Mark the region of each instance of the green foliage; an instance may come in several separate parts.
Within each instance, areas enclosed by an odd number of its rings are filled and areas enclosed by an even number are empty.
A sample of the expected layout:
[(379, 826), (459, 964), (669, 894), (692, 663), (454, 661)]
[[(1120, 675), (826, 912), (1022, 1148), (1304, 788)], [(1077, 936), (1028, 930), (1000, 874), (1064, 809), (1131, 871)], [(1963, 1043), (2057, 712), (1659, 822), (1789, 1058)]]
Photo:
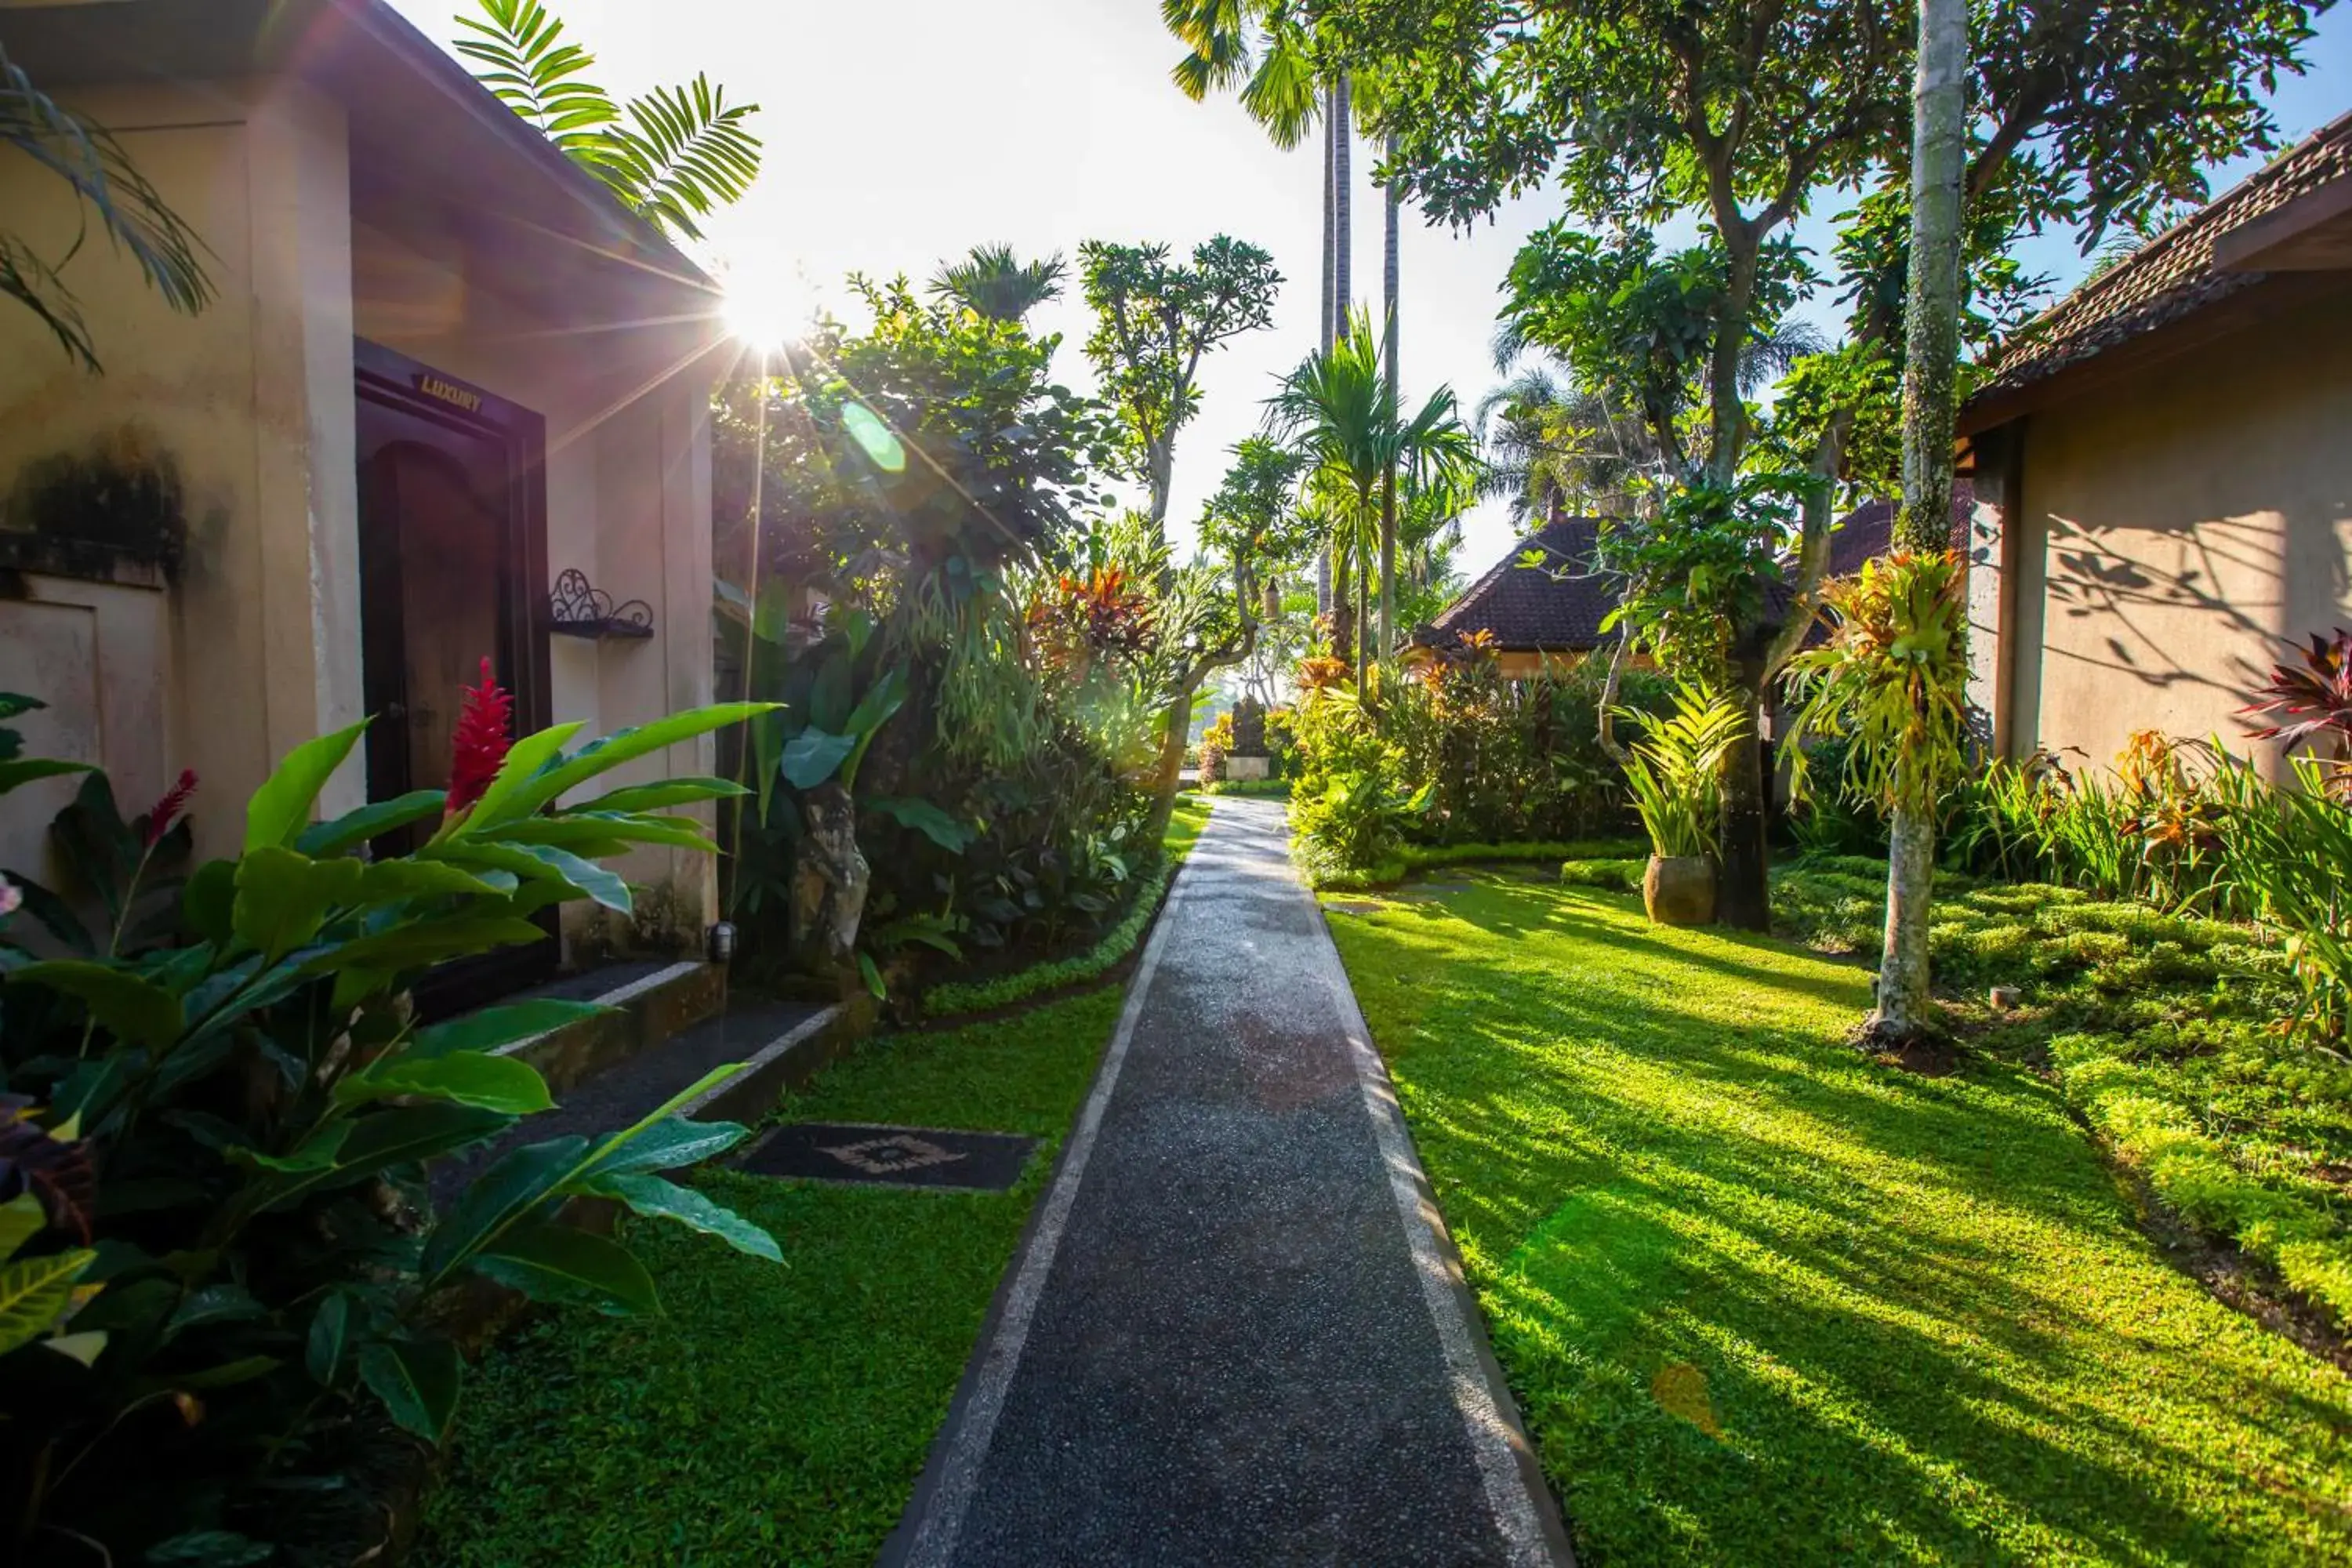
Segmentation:
[(667, 1308), (663, 1317), (618, 1319), (578, 1309), (546, 1314), (488, 1352), (461, 1408), (443, 1485), (425, 1500), (415, 1560), (457, 1568), (677, 1562), (860, 1565), (871, 1563), (900, 1517), (1008, 1263), (1119, 1013), (1118, 991), (1107, 987), (1005, 1020), (874, 1039), (785, 1100), (783, 1117), (1022, 1131), (1042, 1142), (1021, 1184), (1007, 1193), (939, 1193), (775, 1180), (712, 1169), (693, 1188), (775, 1236), (793, 1267), (712, 1249), (682, 1231), (625, 1219), (619, 1237), (646, 1264)]
[(1310, 690), (1293, 711), (1302, 765), (1289, 797), (1288, 819), (1300, 864), (1313, 882), (1378, 867), (1400, 847), (1410, 826), (1427, 811), (1433, 792), (1428, 784), (1414, 788), (1403, 779), (1404, 753), (1384, 739), (1353, 687), (1342, 684)]
[(1271, 325), (1274, 301), (1282, 280), (1267, 251), (1223, 235), (1197, 245), (1187, 260), (1173, 259), (1168, 244), (1125, 245), (1088, 240), (1079, 249), (1084, 299), (1098, 322), (1084, 347), (1118, 429), (1118, 454), (1123, 471), (1152, 491), (1154, 518), (1165, 513), (1174, 437), (1199, 411), (1197, 372), (1202, 357), (1231, 339)]
[[(1413, 826), (1414, 837), (1440, 843), (1576, 838), (1632, 827), (1633, 820), (1622, 771), (1599, 744), (1599, 723), (1603, 672), (1601, 661), (1586, 661), (1569, 673), (1545, 671), (1530, 678), (1506, 679), (1493, 648), (1473, 640), (1433, 655), (1414, 668), (1419, 679), (1383, 682), (1380, 717), (1382, 733), (1401, 750), (1405, 779), (1432, 790), (1430, 812)], [(1626, 704), (1648, 710), (1663, 704), (1662, 683), (1638, 671), (1621, 693)]]
[[(2336, 1368), (2208, 1295), (2143, 1237), (2108, 1168), (2021, 1041), (1990, 1037), (1948, 1078), (1890, 1072), (1844, 1044), (1869, 999), (1869, 974), (1760, 938), (1650, 928), (1631, 898), (1494, 879), (1416, 894), (1330, 924), (1545, 1470), (1560, 1490), (1580, 1561), (1844, 1563), (1860, 1560), (2293, 1563), (2352, 1562), (2335, 1509), (2352, 1391)], [(2187, 1005), (2168, 1058), (2213, 1075), (2216, 1116), (2254, 1109), (2253, 1083), (2204, 1055)], [(1999, 889), (2030, 907), (2070, 898), (2055, 889)], [(2301, 1141), (2304, 1124), (2276, 1123), (2278, 1151)]]
[(1180, 802), (1172, 815), (1171, 830), (1158, 862), (1134, 880), (1124, 915), (1091, 948), (1073, 956), (1033, 965), (987, 980), (952, 981), (929, 987), (921, 998), (925, 1016), (939, 1018), (1005, 1007), (1097, 979), (1129, 957), (1157, 915), (1168, 888), (1207, 821), (1207, 811)]
[(538, 0), (480, 0), (482, 16), (457, 16), (457, 50), (474, 63), (476, 79), (633, 209), (667, 230), (688, 238), (701, 238), (696, 220), (740, 199), (760, 171), (761, 142), (747, 124), (759, 105), (726, 103), (725, 91), (699, 74), (688, 84), (658, 88), (623, 105), (583, 76), (596, 59), (579, 46), (562, 41), (563, 25)]
[[(0, 144), (20, 153), (63, 182), (73, 199), (77, 219), (95, 219), (110, 247), (135, 263), (145, 284), (176, 311), (193, 316), (211, 301), (214, 290), (200, 257), (204, 244), (134, 164), (119, 141), (101, 127), (67, 110), (37, 89), (26, 73), (0, 50)], [(92, 374), (101, 369), (93, 340), (62, 270), (88, 237), (85, 228), (59, 257), (46, 256), (13, 230), (0, 228), (0, 294), (31, 311), (70, 359)]]
[(1968, 712), (1967, 563), (1951, 552), (1922, 556), (1901, 552), (1868, 561), (1855, 577), (1832, 584), (1827, 595), (1833, 630), (1825, 647), (1798, 654), (1790, 662), (1792, 789), (1801, 794), (1811, 786), (1805, 742), (1815, 734), (1850, 738), (1843, 784), (1888, 809), (1932, 813), (1963, 772)]
[[(389, 1422), (430, 1443), (450, 1426), (463, 1367), (445, 1332), (451, 1295), (469, 1275), (617, 1312), (657, 1310), (643, 1268), (624, 1247), (563, 1227), (557, 1213), (575, 1196), (611, 1196), (772, 1258), (773, 1243), (733, 1217), (671, 1194), (653, 1173), (724, 1151), (744, 1130), (675, 1121), (677, 1107), (734, 1069), (723, 1068), (629, 1129), (510, 1149), (437, 1218), (420, 1185), (424, 1163), (492, 1139), (552, 1101), (535, 1070), (498, 1049), (594, 1010), (581, 1004), (538, 1000), (421, 1027), (407, 990), (432, 965), (543, 938), (537, 912), (585, 897), (626, 913), (631, 890), (598, 862), (645, 844), (710, 848), (697, 821), (645, 808), (646, 787), (559, 808), (555, 801), (625, 763), (765, 711), (742, 703), (691, 710), (566, 752), (572, 724), (515, 741), (478, 802), (451, 812), (411, 855), (353, 858), (371, 833), (444, 809), (438, 794), (312, 824), (319, 792), (360, 741), (363, 724), (299, 745), (247, 804), (245, 852), (199, 868), (178, 893), (176, 923), (154, 918), (186, 828), (170, 824), (193, 781), (129, 824), (96, 774), (54, 833), (106, 928), (84, 930), (57, 894), (39, 905), (70, 957), (37, 957), (0, 933), (0, 1066), (12, 1090), (40, 1097), (52, 1141), (87, 1140), (100, 1175), (78, 1222), (91, 1248), (42, 1247), (20, 1261), (104, 1287), (71, 1325), (82, 1353), (31, 1376), (0, 1375), (0, 1457), (15, 1545), (79, 1538), (128, 1561), (253, 1560), (322, 1540), (363, 1546), (373, 1505), (353, 1480)], [(665, 805), (724, 797), (736, 787), (710, 779), (648, 786)]]
[[(2046, 1051), (2068, 1100), (2168, 1205), (2194, 1226), (2236, 1245), (2344, 1321), (2352, 1317), (2352, 1240), (2334, 1173), (2352, 1153), (2352, 1074), (2335, 1055), (2313, 1051), (2275, 1026), (2306, 996), (2299, 950), (2247, 926), (2164, 910), (2131, 900), (2101, 901), (2074, 888), (1976, 884), (1942, 877), (1929, 944), (1938, 984), (1958, 996), (1997, 983), (2021, 988), (2021, 1008), (1982, 1039), (1988, 1047), (2030, 1059)], [(1774, 906), (1787, 931), (1820, 948), (1874, 957), (1881, 936), (1884, 862), (1862, 858), (1793, 870), (1782, 878)]]
[(976, 246), (964, 258), (943, 265), (929, 285), (929, 292), (992, 321), (1019, 322), (1037, 307), (1061, 296), (1066, 264), (1060, 254), (1026, 263), (1020, 262), (1009, 245)]
[[(1727, 668), (1736, 635), (1765, 608), (1769, 589), (1783, 580), (1780, 560), (1801, 527), (1802, 509), (1818, 493), (1820, 481), (1801, 471), (1750, 472), (1728, 486), (1700, 479), (1665, 491), (1653, 515), (1603, 518), (1596, 534), (1596, 563), (1621, 583), (1619, 605), (1607, 619), (1604, 630), (1626, 621), (1664, 668), (1681, 677), (1719, 680)], [(1549, 563), (1529, 558), (1522, 565), (1542, 569)]]
[(1650, 838), (1654, 853), (1663, 858), (1715, 856), (1720, 768), (1724, 755), (1747, 729), (1748, 720), (1744, 706), (1728, 693), (1683, 683), (1675, 689), (1672, 713), (1624, 712), (1642, 731), (1623, 768), (1634, 807)]

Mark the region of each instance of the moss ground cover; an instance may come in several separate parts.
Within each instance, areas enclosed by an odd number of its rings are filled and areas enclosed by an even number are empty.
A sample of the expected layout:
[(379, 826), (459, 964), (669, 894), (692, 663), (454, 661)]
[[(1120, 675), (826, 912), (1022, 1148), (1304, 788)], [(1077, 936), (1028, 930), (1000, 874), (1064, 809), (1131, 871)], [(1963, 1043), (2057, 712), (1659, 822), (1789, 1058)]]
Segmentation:
[[(2056, 887), (1986, 884), (1947, 876), (1935, 911), (1930, 947), (1938, 987), (1949, 993), (1973, 1047), (1987, 1055), (2051, 1066), (2071, 1103), (2184, 1219), (2242, 1247), (2347, 1324), (2352, 1324), (2352, 1063), (2284, 1037), (2273, 1025), (2293, 1008), (2294, 990), (2284, 952), (2244, 926), (2183, 916)], [(1783, 875), (1776, 891), (1776, 916), (1787, 931), (1819, 950), (1877, 957), (1885, 867), (1865, 859), (1834, 861)], [(1994, 1015), (1978, 1004), (1990, 984), (2017, 985), (2022, 1005)]]
[(1562, 1491), (1582, 1562), (1607, 1563), (2352, 1562), (2352, 1380), (2221, 1305), (2162, 1261), (2048, 1078), (1994, 1055), (1974, 1055), (1950, 1078), (1927, 1079), (1867, 1064), (1841, 1043), (1869, 999), (1867, 973), (1780, 942), (1649, 928), (1634, 897), (1493, 876), (1460, 888), (1350, 897), (1334, 931), (1550, 1477)]
[(416, 1562), (436, 1566), (869, 1563), (905, 1505), (1023, 1225), (1116, 1020), (1120, 994), (1109, 987), (1001, 1022), (877, 1039), (782, 1105), (782, 1117), (1029, 1131), (1044, 1141), (1022, 1184), (1008, 1194), (979, 1194), (818, 1185), (709, 1171), (699, 1184), (775, 1234), (788, 1259), (782, 1269), (646, 1226), (635, 1234), (667, 1310), (659, 1320), (623, 1321), (569, 1311), (542, 1318), (494, 1352), (466, 1394), (446, 1481), (429, 1501)]

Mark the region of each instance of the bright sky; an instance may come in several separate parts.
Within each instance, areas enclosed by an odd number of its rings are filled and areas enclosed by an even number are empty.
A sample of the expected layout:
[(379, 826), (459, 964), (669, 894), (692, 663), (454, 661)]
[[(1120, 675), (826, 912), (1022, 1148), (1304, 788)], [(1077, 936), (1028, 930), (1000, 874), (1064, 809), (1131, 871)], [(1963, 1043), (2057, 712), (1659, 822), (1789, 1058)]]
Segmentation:
[[(593, 79), (621, 97), (707, 71), (737, 100), (758, 100), (767, 158), (760, 182), (743, 202), (709, 225), (713, 250), (737, 271), (802, 277), (818, 299), (845, 312), (842, 276), (853, 270), (927, 279), (940, 261), (978, 243), (1010, 243), (1024, 257), (1075, 250), (1087, 237), (1191, 245), (1222, 231), (1269, 249), (1286, 279), (1272, 330), (1238, 341), (1202, 367), (1203, 412), (1178, 440), (1171, 520), (1188, 526), (1223, 472), (1226, 448), (1255, 428), (1273, 379), (1314, 345), (1320, 292), (1320, 149), (1275, 150), (1230, 98), (1194, 105), (1167, 79), (1180, 50), (1161, 27), (1156, 0), (894, 0), (887, 5), (772, 0), (550, 0), (573, 38), (600, 58)], [(1536, 196), (1465, 237), (1430, 228), (1408, 210), (1402, 244), (1402, 367), (1410, 399), (1449, 383), (1468, 410), (1496, 381), (1487, 353), (1499, 282), (1522, 238), (1557, 215), (1553, 204)], [(2352, 5), (2324, 18), (2306, 77), (2284, 82), (2274, 107), (2289, 142), (2352, 108)], [(1382, 237), (1381, 199), (1364, 176), (1374, 158), (1359, 144), (1354, 262), (1357, 301), (1378, 308)], [(1499, 504), (1471, 517), (1456, 567), (1474, 576), (1510, 549), (1513, 532)], [(1066, 336), (1058, 366), (1072, 384), (1087, 384), (1085, 309), (1070, 296), (1032, 320)], [(2027, 264), (2070, 283), (2084, 268), (2070, 243), (2052, 237), (2029, 247)], [(391, 0), (432, 37), (447, 39), (457, 0)], [(2260, 163), (2250, 159), (2216, 176), (2217, 191)], [(1816, 221), (1802, 236), (1820, 248), (1826, 226)]]

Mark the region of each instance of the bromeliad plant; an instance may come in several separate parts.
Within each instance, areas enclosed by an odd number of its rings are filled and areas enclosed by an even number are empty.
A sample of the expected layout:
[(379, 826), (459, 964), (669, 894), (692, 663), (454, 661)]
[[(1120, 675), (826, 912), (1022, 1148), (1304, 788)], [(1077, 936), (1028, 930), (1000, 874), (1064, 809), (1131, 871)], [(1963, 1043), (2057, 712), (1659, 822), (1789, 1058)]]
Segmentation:
[(1671, 712), (1655, 714), (1623, 709), (1618, 714), (1642, 731), (1624, 765), (1629, 789), (1655, 855), (1663, 858), (1715, 857), (1721, 763), (1729, 747), (1745, 733), (1747, 721), (1741, 703), (1728, 692), (1685, 683), (1675, 687)]
[(2320, 761), (2319, 775), (2329, 794), (2352, 804), (2352, 629), (2338, 627), (2331, 637), (2314, 633), (2300, 668), (2288, 664), (2276, 665), (2254, 702), (2239, 710), (2242, 718), (2271, 717), (2274, 723), (2250, 731), (2250, 738), (2279, 740), (2289, 752), (2305, 745)]
[[(48, 1108), (27, 1125), (90, 1151), (96, 1201), (24, 1236), (11, 1218), (9, 1276), (45, 1264), (99, 1291), (70, 1321), (73, 1355), (26, 1344), (0, 1360), (0, 1527), (8, 1562), (248, 1563), (352, 1559), (377, 1510), (356, 1479), (394, 1425), (430, 1443), (448, 1431), (463, 1367), (447, 1331), (451, 1300), (470, 1278), (620, 1313), (659, 1310), (651, 1277), (622, 1242), (562, 1222), (573, 1197), (603, 1197), (775, 1260), (768, 1234), (660, 1173), (724, 1152), (745, 1130), (679, 1120), (677, 1107), (735, 1069), (722, 1068), (635, 1124), (598, 1139), (572, 1135), (509, 1150), (436, 1216), (421, 1186), (423, 1164), (494, 1139), (552, 1101), (536, 1070), (498, 1049), (593, 1012), (583, 1003), (534, 999), (426, 1025), (410, 1004), (409, 986), (435, 963), (543, 938), (540, 911), (583, 897), (626, 914), (631, 889), (604, 862), (641, 844), (712, 849), (700, 824), (668, 809), (739, 793), (716, 778), (669, 779), (560, 805), (624, 763), (767, 710), (760, 703), (702, 708), (566, 751), (580, 725), (563, 724), (506, 744), (500, 694), (488, 682), (468, 697), (453, 784), (311, 821), (320, 791), (361, 740), (363, 723), (298, 746), (248, 803), (242, 853), (196, 868), (179, 896), (180, 927), (159, 943), (129, 931), (145, 854), (121, 882), (81, 890), (110, 910), (109, 931), (60, 924), (50, 935), (66, 956), (39, 956), (0, 931), (0, 1064), (6, 1090)], [(183, 794), (130, 827), (151, 849), (168, 831)], [(413, 853), (369, 860), (364, 845), (430, 828)]]

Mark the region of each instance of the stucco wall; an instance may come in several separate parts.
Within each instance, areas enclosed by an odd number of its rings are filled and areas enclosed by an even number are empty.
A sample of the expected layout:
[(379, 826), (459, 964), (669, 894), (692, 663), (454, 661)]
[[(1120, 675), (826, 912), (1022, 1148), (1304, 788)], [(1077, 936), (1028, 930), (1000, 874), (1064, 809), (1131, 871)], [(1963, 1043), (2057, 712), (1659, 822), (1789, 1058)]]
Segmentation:
[(2031, 416), (2022, 427), (2021, 481), (2007, 557), (2016, 579), (2006, 597), (2008, 700), (2001, 749), (2015, 755), (2040, 742), (2076, 763), (2110, 763), (2134, 731), (2152, 728), (2180, 738), (2215, 734), (2245, 750), (2233, 713), (2281, 651), (2280, 640), (2352, 623), (2352, 293), (2168, 360), (2139, 376)]
[[(68, 359), (28, 311), (0, 308), (0, 497), (11, 492), (25, 466), (131, 426), (178, 468), (189, 531), (185, 563), (171, 595), (163, 700), (151, 725), (91, 727), (131, 811), (182, 766), (202, 777), (195, 820), (199, 855), (233, 853), (242, 835), (242, 802), (286, 749), (359, 716), (355, 485), (352, 457), (347, 168), (341, 111), (299, 84), (280, 81), (92, 90), (67, 101), (113, 128), (134, 162), (203, 240), (215, 301), (194, 319), (168, 311), (130, 263), (93, 235), (66, 271), (107, 372), (91, 376)], [(12, 226), (54, 258), (69, 247), (79, 221), (58, 182), (17, 156), (0, 157), (0, 205)], [(106, 658), (92, 674), (89, 695), (106, 712), (133, 701), (123, 660)], [(20, 837), (52, 803), (42, 795), (0, 805), (6, 832)], [(342, 810), (364, 798), (355, 765), (330, 783), (325, 804)], [(36, 635), (28, 615), (0, 603), (0, 641)]]

